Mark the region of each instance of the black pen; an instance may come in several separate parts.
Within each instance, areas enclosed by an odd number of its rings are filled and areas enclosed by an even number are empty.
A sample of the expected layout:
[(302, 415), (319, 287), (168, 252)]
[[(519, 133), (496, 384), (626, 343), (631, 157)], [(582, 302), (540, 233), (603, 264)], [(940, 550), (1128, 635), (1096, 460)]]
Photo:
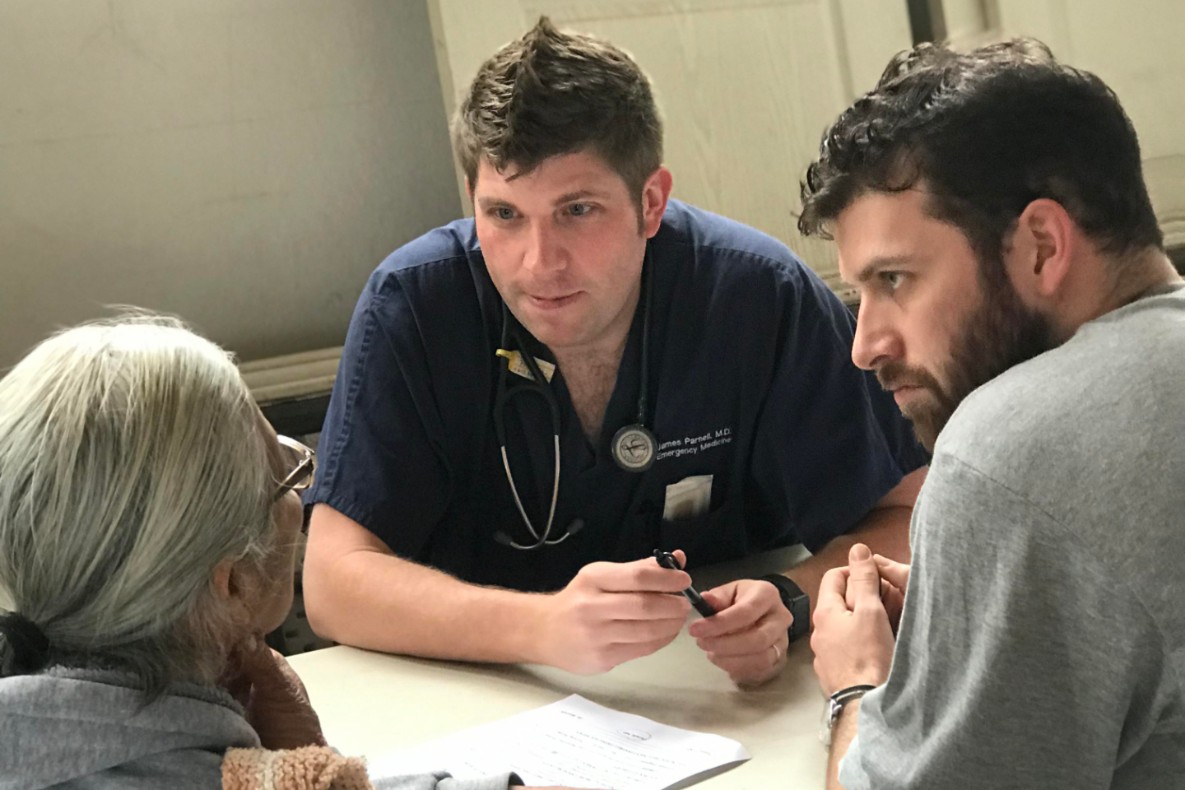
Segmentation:
[[(689, 586), (681, 592), (690, 602), (700, 615), (706, 618), (715, 615), (716, 611), (699, 593), (693, 586)], [(672, 570), (682, 570), (675, 556), (669, 552), (655, 549), (654, 555), (659, 565)]]

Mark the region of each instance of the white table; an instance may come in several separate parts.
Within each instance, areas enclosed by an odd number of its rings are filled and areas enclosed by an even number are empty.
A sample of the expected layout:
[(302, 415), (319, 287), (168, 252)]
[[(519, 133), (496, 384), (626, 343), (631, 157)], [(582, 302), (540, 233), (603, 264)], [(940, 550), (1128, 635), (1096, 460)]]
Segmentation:
[[(739, 691), (722, 671), (710, 664), (685, 631), (672, 644), (650, 656), (627, 663), (599, 676), (579, 676), (553, 668), (530, 665), (499, 666), (428, 660), (381, 654), (340, 646), (294, 656), (289, 660), (305, 683), (329, 743), (347, 754), (376, 758), (395, 750), (553, 702), (573, 693), (618, 710), (641, 715), (672, 726), (723, 735), (742, 742), (752, 757), (748, 762), (698, 783), (696, 787), (737, 790), (766, 790), (771, 787), (822, 788), (826, 753), (818, 739), (824, 704), (812, 671), (810, 650), (806, 644), (793, 645), (782, 676), (756, 690)], [(697, 572), (697, 585), (707, 588), (722, 579), (783, 569), (799, 552), (784, 550), (761, 557)]]

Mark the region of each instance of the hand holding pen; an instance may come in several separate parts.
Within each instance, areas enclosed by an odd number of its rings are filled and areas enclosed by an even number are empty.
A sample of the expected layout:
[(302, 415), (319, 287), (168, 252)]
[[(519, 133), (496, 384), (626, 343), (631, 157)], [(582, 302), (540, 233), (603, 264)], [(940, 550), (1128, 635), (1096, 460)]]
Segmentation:
[(527, 597), (529, 626), (523, 632), (532, 634), (528, 661), (558, 667), (581, 675), (606, 671), (624, 662), (650, 654), (670, 643), (685, 628), (690, 604), (679, 595), (690, 581), (689, 577), (657, 565), (653, 558), (646, 556), (630, 562), (594, 562), (584, 566), (564, 588), (552, 594)]
[[(682, 592), (699, 614), (706, 618), (716, 614), (716, 610), (705, 600), (693, 586), (687, 586)], [(654, 555), (659, 565), (672, 570), (679, 570), (683, 569), (676, 558), (672, 553), (656, 549)]]

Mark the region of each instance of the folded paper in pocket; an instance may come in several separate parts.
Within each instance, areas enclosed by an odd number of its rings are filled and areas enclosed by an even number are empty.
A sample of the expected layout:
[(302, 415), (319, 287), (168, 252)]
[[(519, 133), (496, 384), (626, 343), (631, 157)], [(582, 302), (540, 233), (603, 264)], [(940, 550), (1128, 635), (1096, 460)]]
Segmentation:
[(694, 518), (708, 512), (711, 502), (713, 475), (690, 476), (666, 487), (663, 520), (672, 521)]

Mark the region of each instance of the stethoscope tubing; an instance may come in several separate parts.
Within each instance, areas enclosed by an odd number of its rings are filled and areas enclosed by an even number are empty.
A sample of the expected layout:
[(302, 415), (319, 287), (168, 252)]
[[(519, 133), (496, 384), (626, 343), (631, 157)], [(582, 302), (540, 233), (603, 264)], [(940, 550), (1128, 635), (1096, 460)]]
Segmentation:
[(557, 545), (571, 536), (572, 532), (567, 530), (560, 538), (553, 540), (549, 540), (554, 520), (558, 499), (558, 493), (560, 477), (560, 451), (558, 434), (553, 435), (555, 467), (552, 495), (547, 521), (541, 535), (537, 533), (532, 522), (526, 513), (515, 484), (509, 463), (505, 444), (501, 448), (501, 456), (504, 468), (513, 496), (517, 508), (523, 521), (535, 542), (534, 544), (520, 544), (511, 539), (507, 544), (514, 548), (522, 550), (530, 550), (543, 545)]
[[(520, 544), (501, 531), (495, 536), (499, 541), (516, 549), (531, 550), (544, 545), (556, 545), (567, 539), (571, 533), (566, 531), (559, 539), (550, 539), (557, 507), (561, 468), (558, 404), (539, 366), (529, 351), (517, 329), (509, 330), (510, 317), (504, 303), (503, 345), (507, 339), (508, 332), (512, 331), (521, 356), (527, 366), (532, 378), (531, 383), (511, 391), (505, 386), (509, 363), (503, 363), (499, 375), (499, 390), (496, 400), (494, 413), (495, 431), (500, 447), (500, 453), (504, 469), (516, 507), (534, 543)], [(517, 391), (532, 392), (542, 397), (547, 405), (553, 431), (553, 447), (554, 469), (552, 495), (546, 522), (542, 532), (537, 530), (525, 510), (509, 463), (503, 415), (506, 403)]]
[[(512, 333), (519, 353), (531, 376), (530, 385), (508, 389), (506, 385), (509, 372), (509, 359), (501, 363), (493, 416), (496, 438), (499, 444), (501, 459), (516, 507), (534, 543), (519, 543), (500, 530), (494, 535), (497, 541), (518, 550), (533, 550), (545, 546), (559, 545), (577, 531), (569, 527), (560, 538), (551, 539), (557, 505), (561, 473), (560, 424), (559, 407), (550, 385), (523, 339), (505, 301), (502, 302), (502, 345), (504, 349)], [(537, 529), (525, 510), (509, 463), (503, 413), (507, 402), (518, 391), (534, 392), (544, 399), (550, 414), (553, 433), (554, 472), (552, 494), (546, 522), (541, 532)], [(642, 282), (643, 294), (643, 330), (641, 356), (641, 378), (638, 402), (637, 427), (644, 428), (647, 405), (648, 387), (646, 379), (649, 373), (648, 355), (653, 268), (647, 246)]]

